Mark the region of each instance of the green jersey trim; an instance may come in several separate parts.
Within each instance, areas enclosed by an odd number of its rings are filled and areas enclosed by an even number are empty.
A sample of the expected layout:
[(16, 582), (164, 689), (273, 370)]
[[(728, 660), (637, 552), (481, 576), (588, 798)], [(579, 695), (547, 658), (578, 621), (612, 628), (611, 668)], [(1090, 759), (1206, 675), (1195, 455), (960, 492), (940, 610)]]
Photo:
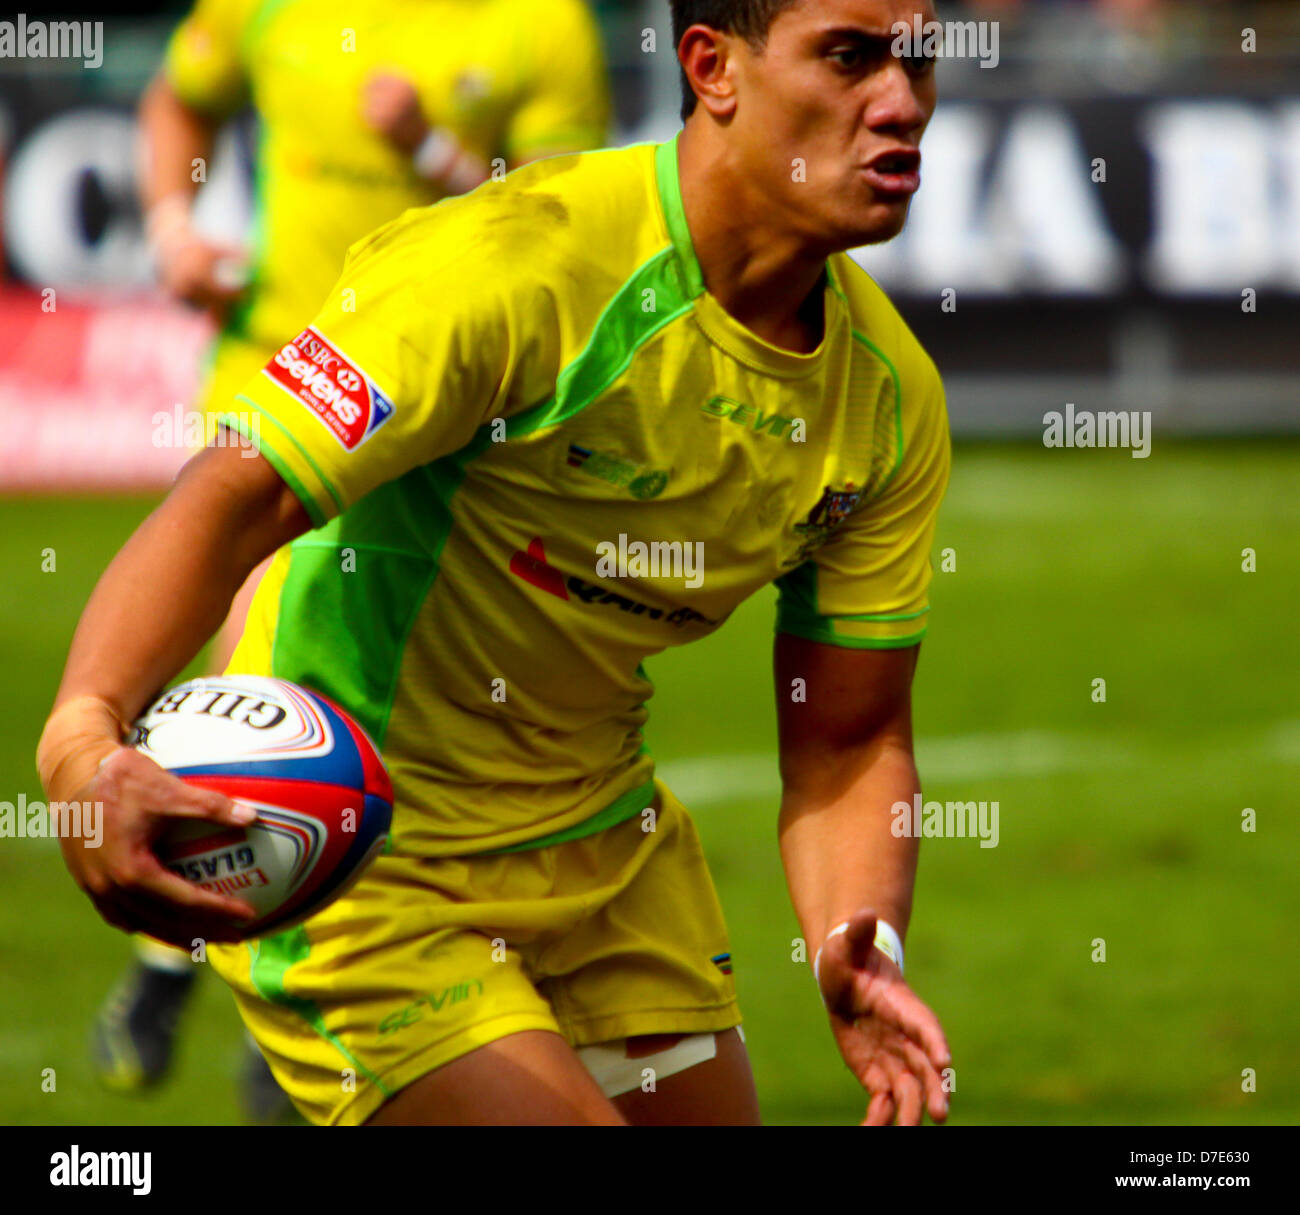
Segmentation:
[(452, 523), (430, 469), (422, 467), (373, 491), (322, 528), (291, 543), (290, 563), (281, 591), (272, 656), (273, 674), (317, 689), (346, 706), (383, 750), (407, 639), (438, 572), (441, 544)]
[(862, 622), (887, 622), (916, 619), (930, 611), (928, 606), (917, 611), (908, 613), (866, 614), (849, 614), (833, 616), (827, 619)]
[(895, 460), (892, 468), (884, 478), (873, 496), (873, 500), (881, 495), (890, 483), (902, 465), (904, 454), (904, 438), (902, 416), (902, 393), (900, 376), (894, 363), (878, 346), (858, 330), (852, 329), (852, 337), (872, 352), (884, 365), (890, 373), (894, 387), (895, 425)]
[[(286, 437), (316, 475), (329, 494), (340, 514), (345, 508), (342, 499), (332, 483), (308, 451), (288, 429), (277, 418), (254, 399), (240, 392), (235, 399), (252, 406), (264, 417), (274, 424), (277, 430)], [(320, 514), (322, 521), (324, 516), (314, 498), (304, 490), (303, 504), (311, 515)], [(290, 481), (291, 487), (295, 487), (294, 482)], [(266, 445), (259, 444), (259, 450)]]
[(473, 855), (502, 855), (533, 850), (565, 843), (588, 837), (636, 816), (649, 806), (656, 789), (652, 779), (622, 795), (608, 806), (576, 824), (541, 837)]
[(878, 649), (901, 648), (915, 644), (926, 634), (925, 626), (915, 633), (903, 637), (877, 639), (848, 636), (836, 631), (835, 622), (886, 623), (920, 618), (930, 611), (929, 605), (914, 612), (898, 613), (824, 615), (817, 611), (817, 568), (814, 561), (810, 560), (776, 581), (779, 593), (775, 632), (791, 634), (813, 641), (849, 648), (867, 648)]
[[(691, 301), (684, 297), (674, 269), (673, 250), (665, 247), (640, 266), (612, 297), (596, 322), (584, 350), (558, 374), (554, 395), (506, 421), (506, 437), (516, 437), (569, 420), (603, 394), (626, 370), (641, 347), (656, 334), (690, 310)], [(475, 455), (486, 446), (488, 425), (480, 429), (471, 444)], [(648, 292), (654, 311), (644, 310)]]
[(920, 643), (925, 635), (925, 629), (903, 637), (875, 639), (847, 637), (828, 628), (814, 628), (778, 618), (776, 633), (797, 636), (807, 640), (843, 648), (858, 649), (891, 649), (906, 648)]
[(687, 298), (692, 300), (705, 292), (705, 286), (702, 271), (696, 255), (684, 211), (678, 165), (678, 146), (680, 132), (672, 139), (657, 146), (655, 157), (656, 180), (665, 221), (684, 276)]
[(337, 1036), (326, 1027), (322, 1012), (314, 1001), (291, 995), (285, 989), (285, 976), (291, 966), (306, 959), (311, 951), (305, 927), (299, 926), (279, 934), (263, 937), (249, 943), (251, 982), (262, 997), (270, 1002), (295, 1012), (325, 1041), (336, 1049), (348, 1064), (376, 1086), (385, 1097), (392, 1097), (392, 1092), (363, 1064), (357, 1060)]

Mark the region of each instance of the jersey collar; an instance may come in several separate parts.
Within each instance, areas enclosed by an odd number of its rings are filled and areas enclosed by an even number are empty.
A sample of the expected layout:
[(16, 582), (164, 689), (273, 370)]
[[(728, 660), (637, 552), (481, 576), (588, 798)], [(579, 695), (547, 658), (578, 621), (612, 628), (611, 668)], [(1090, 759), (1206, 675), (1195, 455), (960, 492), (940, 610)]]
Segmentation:
[(827, 349), (833, 342), (833, 335), (842, 320), (840, 295), (835, 289), (833, 271), (827, 263), (824, 291), (824, 337), (815, 351), (803, 354), (776, 347), (753, 333), (728, 313), (707, 290), (684, 211), (678, 164), (678, 144), (679, 134), (658, 145), (655, 152), (655, 168), (658, 192), (665, 225), (680, 267), (687, 296), (694, 302), (696, 319), (707, 336), (717, 345), (743, 363), (765, 373), (787, 378), (813, 374), (823, 365)]

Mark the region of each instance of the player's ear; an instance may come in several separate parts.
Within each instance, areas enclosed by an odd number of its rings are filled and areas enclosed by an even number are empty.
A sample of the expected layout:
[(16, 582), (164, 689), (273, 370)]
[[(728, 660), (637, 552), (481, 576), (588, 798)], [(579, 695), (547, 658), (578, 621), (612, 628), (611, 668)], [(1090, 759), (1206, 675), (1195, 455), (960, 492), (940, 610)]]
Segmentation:
[(727, 117), (734, 112), (736, 101), (734, 75), (735, 65), (733, 55), (734, 44), (737, 40), (731, 35), (702, 24), (696, 24), (685, 31), (678, 46), (679, 63), (697, 97), (697, 102), (717, 118)]

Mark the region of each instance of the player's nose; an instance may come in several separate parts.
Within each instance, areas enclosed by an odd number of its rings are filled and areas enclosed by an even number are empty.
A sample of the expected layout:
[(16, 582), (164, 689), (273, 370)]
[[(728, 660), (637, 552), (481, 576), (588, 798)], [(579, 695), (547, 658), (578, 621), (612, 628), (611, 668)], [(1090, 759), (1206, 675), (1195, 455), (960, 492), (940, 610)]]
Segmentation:
[(923, 78), (919, 78), (908, 71), (902, 59), (893, 58), (887, 68), (877, 75), (878, 85), (864, 115), (865, 124), (873, 131), (911, 139), (918, 138), (933, 110), (933, 86), (929, 87), (929, 98), (923, 94)]

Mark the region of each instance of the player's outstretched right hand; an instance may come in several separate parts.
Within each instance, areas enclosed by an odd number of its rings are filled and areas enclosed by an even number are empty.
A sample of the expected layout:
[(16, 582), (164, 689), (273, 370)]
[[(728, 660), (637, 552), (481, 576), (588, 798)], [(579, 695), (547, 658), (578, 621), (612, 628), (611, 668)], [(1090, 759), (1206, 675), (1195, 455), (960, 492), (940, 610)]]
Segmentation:
[(151, 848), (171, 818), (198, 818), (240, 827), (252, 821), (256, 812), (219, 793), (190, 786), (135, 750), (120, 746), (102, 762), (95, 776), (76, 798), (84, 806), (95, 805), (99, 816), (98, 847), (87, 831), (75, 838), (61, 836), (60, 842), (67, 868), (107, 922), (128, 932), (143, 932), (188, 950), (197, 937), (205, 941), (234, 941), (241, 938), (236, 926), (255, 918), (254, 910), (241, 900), (205, 891), (167, 870)]
[(924, 1111), (937, 1123), (947, 1119), (949, 1106), (945, 1078), (953, 1060), (937, 1016), (907, 986), (898, 967), (873, 944), (878, 919), (872, 910), (862, 909), (851, 918), (845, 932), (827, 938), (821, 954), (819, 983), (837, 1044), (845, 1062), (871, 1096), (863, 1125), (920, 1125)]

